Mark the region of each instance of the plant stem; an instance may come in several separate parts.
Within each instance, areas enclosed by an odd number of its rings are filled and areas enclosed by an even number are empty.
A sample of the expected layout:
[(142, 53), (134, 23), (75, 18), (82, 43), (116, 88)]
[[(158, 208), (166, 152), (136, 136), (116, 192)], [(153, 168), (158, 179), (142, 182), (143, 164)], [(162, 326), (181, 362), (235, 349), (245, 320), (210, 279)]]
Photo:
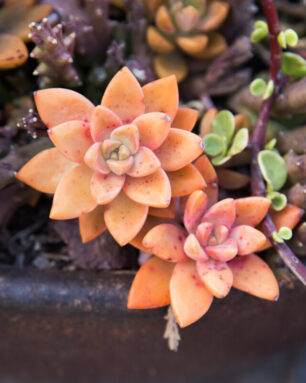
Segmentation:
[[(265, 196), (266, 192), (265, 185), (257, 161), (258, 154), (264, 145), (266, 128), (269, 118), (272, 106), (276, 98), (279, 94), (282, 86), (281, 65), (281, 58), (282, 50), (277, 40), (277, 36), (281, 30), (274, 0), (261, 0), (262, 5), (268, 26), (269, 30), (270, 60), (269, 77), (274, 83), (274, 91), (271, 97), (262, 103), (254, 129), (252, 141), (251, 183), (252, 195)], [(284, 262), (302, 283), (306, 286), (306, 268), (294, 254), (285, 242), (280, 244), (274, 241), (272, 237), (272, 233), (277, 230), (270, 215), (268, 213), (263, 222), (263, 228), (266, 235)]]

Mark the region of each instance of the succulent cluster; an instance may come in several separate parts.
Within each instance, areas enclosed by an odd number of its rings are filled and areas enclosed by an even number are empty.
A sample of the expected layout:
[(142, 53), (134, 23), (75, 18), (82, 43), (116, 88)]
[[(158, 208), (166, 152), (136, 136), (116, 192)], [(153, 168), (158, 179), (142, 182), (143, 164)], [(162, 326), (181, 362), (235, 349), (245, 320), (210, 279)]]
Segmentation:
[(177, 76), (179, 82), (186, 77), (188, 71), (188, 67), (182, 55), (178, 54), (178, 51), (197, 59), (211, 59), (219, 55), (224, 52), (227, 46), (226, 41), (222, 35), (216, 31), (223, 23), (227, 16), (229, 9), (229, 4), (225, 2), (212, 0), (207, 2), (203, 0), (192, 0), (188, 1), (176, 0), (164, 1), (158, 2), (149, 8), (151, 15), (154, 20), (155, 24), (148, 27), (147, 32), (147, 40), (152, 50), (159, 54), (154, 58), (154, 67), (156, 72), (159, 77), (164, 77), (174, 72)]

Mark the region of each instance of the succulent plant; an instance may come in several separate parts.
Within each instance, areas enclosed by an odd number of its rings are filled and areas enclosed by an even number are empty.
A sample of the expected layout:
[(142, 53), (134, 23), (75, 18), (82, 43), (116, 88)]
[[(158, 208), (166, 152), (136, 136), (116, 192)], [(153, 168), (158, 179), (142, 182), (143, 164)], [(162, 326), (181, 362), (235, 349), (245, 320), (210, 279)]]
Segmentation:
[(5, 0), (1, 2), (0, 17), (0, 69), (11, 69), (21, 65), (28, 59), (28, 53), (26, 45), (23, 43), (29, 41), (28, 34), (29, 31), (28, 24), (33, 21), (37, 22), (46, 17), (52, 12), (52, 8), (50, 5), (44, 4), (35, 5), (36, 1), (34, 0)]
[(214, 297), (223, 298), (228, 294), (232, 286), (236, 288), (261, 298), (272, 300), (277, 300), (279, 292), (277, 282), (272, 272), (266, 263), (252, 252), (259, 250), (266, 240), (265, 236), (258, 230), (253, 227), (258, 225), (265, 216), (270, 206), (270, 201), (263, 197), (250, 197), (238, 199), (228, 199), (222, 200), (212, 206), (207, 211), (207, 195), (202, 191), (195, 191), (189, 197), (186, 204), (184, 216), (185, 230), (178, 225), (166, 223), (155, 226), (143, 237), (143, 244), (151, 254), (155, 254), (139, 270), (133, 282), (128, 299), (128, 307), (136, 309), (157, 307), (171, 304), (173, 311), (180, 326), (185, 327), (201, 318), (208, 310)]
[(201, 122), (200, 134), (205, 144), (205, 153), (212, 157), (212, 163), (217, 166), (223, 164), (228, 161), (234, 156), (242, 152), (247, 147), (249, 138), (248, 130), (250, 127), (249, 119), (243, 115), (237, 115), (235, 118), (230, 111), (225, 110), (218, 112), (215, 108), (211, 108), (204, 116)]
[(187, 108), (178, 108), (178, 91), (177, 82), (174, 76), (154, 81), (141, 88), (133, 74), (125, 67), (116, 74), (106, 89), (100, 105), (96, 107), (83, 96), (71, 90), (56, 88), (41, 90), (35, 93), (35, 100), (39, 115), (49, 130), (49, 136), (55, 147), (40, 153), (30, 160), (17, 174), (18, 179), (45, 193), (54, 193), (53, 203), (50, 215), (51, 219), (69, 219), (79, 217), (81, 235), (84, 242), (94, 238), (107, 229), (120, 245), (125, 245), (137, 235), (146, 221), (150, 207), (154, 208), (156, 214), (171, 205), (171, 198), (187, 195), (205, 186), (205, 181), (201, 174), (191, 162), (202, 154), (201, 138), (190, 132), (197, 118), (197, 112)]
[(66, 86), (72, 88), (80, 86), (82, 84), (77, 72), (73, 64), (73, 53), (75, 42), (75, 34), (63, 35), (62, 25), (58, 24), (52, 27), (47, 18), (44, 18), (41, 23), (32, 22), (29, 26), (31, 31), (29, 35), (36, 46), (30, 54), (31, 58), (37, 59), (40, 63), (33, 73), (34, 75), (39, 76), (40, 88), (48, 87), (58, 85)]
[(229, 3), (221, 1), (187, 0), (172, 0), (156, 2), (153, 7), (149, 0), (143, 0), (148, 6), (151, 15), (153, 11), (155, 25), (148, 26), (147, 33), (147, 40), (152, 50), (159, 54), (154, 58), (154, 67), (156, 72), (159, 77), (163, 77), (171, 73), (175, 73), (179, 81), (183, 80), (187, 73), (188, 69), (184, 58), (178, 51), (182, 52), (187, 55), (197, 59), (211, 59), (221, 54), (226, 49), (227, 44), (223, 36), (216, 31), (223, 23), (227, 16), (229, 9)]

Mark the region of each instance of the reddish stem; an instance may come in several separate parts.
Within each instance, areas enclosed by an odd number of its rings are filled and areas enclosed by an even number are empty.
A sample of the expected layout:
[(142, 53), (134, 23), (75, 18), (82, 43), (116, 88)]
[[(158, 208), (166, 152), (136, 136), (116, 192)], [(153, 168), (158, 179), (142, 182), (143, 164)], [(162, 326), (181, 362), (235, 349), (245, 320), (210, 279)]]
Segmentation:
[[(265, 185), (257, 161), (258, 154), (264, 145), (265, 135), (267, 123), (270, 115), (271, 109), (276, 97), (279, 95), (282, 84), (281, 78), (281, 58), (282, 50), (277, 40), (277, 36), (281, 30), (274, 0), (261, 0), (262, 5), (267, 22), (269, 31), (270, 59), (269, 77), (274, 83), (274, 91), (271, 97), (262, 103), (254, 129), (252, 140), (251, 185), (253, 195), (265, 196), (266, 192)], [(271, 234), (277, 230), (271, 217), (268, 213), (263, 223), (263, 228), (266, 235), (270, 240), (273, 246), (289, 269), (298, 277), (305, 286), (306, 284), (306, 268), (294, 254), (285, 242), (280, 244), (274, 241)]]

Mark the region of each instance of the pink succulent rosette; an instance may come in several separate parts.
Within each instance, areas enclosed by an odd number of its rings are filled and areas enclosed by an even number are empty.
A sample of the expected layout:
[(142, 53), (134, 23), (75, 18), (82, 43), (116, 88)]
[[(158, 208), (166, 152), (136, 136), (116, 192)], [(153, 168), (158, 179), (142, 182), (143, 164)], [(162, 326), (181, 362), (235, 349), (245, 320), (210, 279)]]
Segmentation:
[[(273, 300), (277, 299), (279, 292), (277, 282), (271, 270), (263, 260), (253, 253), (261, 249), (266, 241), (265, 235), (254, 227), (260, 223), (266, 214), (270, 206), (270, 200), (262, 197), (248, 197), (235, 200), (230, 198), (219, 201), (207, 209), (208, 198), (203, 191), (195, 191), (189, 197), (186, 204), (184, 215), (184, 228), (176, 224), (166, 223), (154, 227), (143, 237), (143, 244), (147, 251), (155, 255), (146, 262), (138, 272), (131, 287), (128, 304), (128, 308), (143, 308), (156, 307), (171, 304), (178, 323), (182, 327), (189, 325), (204, 315), (211, 305), (213, 297), (224, 298), (229, 292), (232, 286), (261, 298)], [(142, 291), (146, 291), (146, 299), (143, 295)]]
[(137, 235), (146, 221), (148, 214), (164, 216), (159, 210), (169, 209), (172, 197), (187, 195), (206, 186), (204, 179), (192, 162), (202, 153), (201, 138), (190, 132), (197, 120), (197, 112), (191, 109), (178, 107), (178, 89), (175, 75), (158, 80), (141, 87), (133, 75), (127, 68), (123, 68), (112, 79), (104, 94), (100, 105), (95, 107), (89, 100), (74, 91), (63, 89), (47, 89), (36, 92), (35, 101), (40, 116), (48, 128), (49, 136), (55, 147), (41, 152), (26, 164), (18, 173), (17, 178), (44, 193), (54, 193), (53, 203), (50, 215), (51, 219), (70, 219), (79, 217), (81, 235), (84, 242), (93, 239), (107, 229), (120, 245), (125, 245)]

